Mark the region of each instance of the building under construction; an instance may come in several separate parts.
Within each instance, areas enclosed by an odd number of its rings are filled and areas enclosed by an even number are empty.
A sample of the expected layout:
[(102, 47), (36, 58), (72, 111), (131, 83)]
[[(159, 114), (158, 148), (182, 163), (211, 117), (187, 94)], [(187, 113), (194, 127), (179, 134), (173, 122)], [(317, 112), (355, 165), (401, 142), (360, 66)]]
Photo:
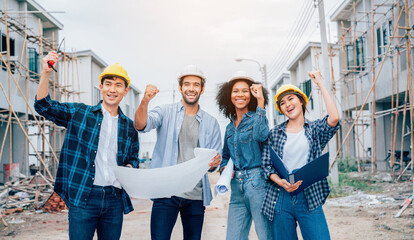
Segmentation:
[[(41, 71), (41, 58), (52, 50), (56, 51), (62, 40), (59, 36), (59, 30), (63, 30), (63, 25), (47, 11), (34, 0), (4, 0), (0, 7), (0, 44), (1, 48), (0, 61), (0, 160), (0, 183), (8, 180), (10, 175), (16, 175), (23, 174), (28, 176), (35, 171), (40, 171), (43, 175), (53, 179), (57, 168), (59, 154), (66, 128), (60, 127), (38, 115), (34, 110), (33, 106)], [(60, 101), (81, 102), (90, 105), (96, 105), (101, 99), (98, 77), (107, 64), (92, 51), (69, 52), (65, 51), (65, 41), (59, 50), (60, 60), (50, 79), (49, 92), (51, 99)], [(121, 107), (127, 117), (133, 117), (134, 111), (139, 100), (139, 90), (131, 84), (129, 93), (121, 103)]]
[[(413, 1), (373, 0), (348, 1), (342, 3), (331, 16), (331, 20), (337, 23), (338, 34), (337, 53), (340, 59), (340, 77), (335, 83), (342, 85), (342, 94), (341, 105), (343, 113), (342, 150), (342, 156), (354, 156), (358, 163), (359, 170), (366, 165), (363, 161), (368, 161), (373, 169), (387, 170), (391, 167), (398, 170), (395, 175), (401, 174), (413, 158), (412, 144), (413, 140), (413, 92), (412, 51)], [(366, 134), (367, 130), (371, 134)]]

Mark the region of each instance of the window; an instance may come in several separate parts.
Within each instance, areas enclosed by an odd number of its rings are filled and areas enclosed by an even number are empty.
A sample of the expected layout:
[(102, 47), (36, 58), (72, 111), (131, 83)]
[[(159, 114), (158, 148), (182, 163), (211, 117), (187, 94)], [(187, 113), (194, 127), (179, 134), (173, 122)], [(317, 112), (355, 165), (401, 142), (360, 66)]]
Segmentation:
[(361, 37), (356, 40), (355, 44), (356, 50), (355, 54), (356, 56), (356, 62), (354, 59), (354, 50), (353, 45), (347, 45), (346, 48), (347, 58), (348, 70), (352, 70), (357, 69), (355, 70), (361, 71), (365, 70), (365, 43), (366, 45), (365, 37)]
[(101, 100), (102, 96), (101, 97), (101, 92), (99, 86), (94, 86), (93, 91), (93, 103), (94, 105), (98, 104)]
[(390, 20), (392, 19), (388, 20), (388, 26), (389, 36), (392, 36), (393, 31), (392, 20)]
[[(10, 52), (10, 56), (14, 56), (15, 54), (15, 40), (11, 38), (9, 38)], [(2, 46), (1, 51), (3, 52), (7, 52), (7, 39), (6, 35), (2, 34), (2, 39), (1, 44)]]
[[(385, 47), (387, 47), (388, 43), (388, 39), (389, 35), (388, 30), (388, 24), (389, 23), (385, 22), (382, 27), (383, 43), (382, 45)], [(385, 52), (385, 49), (384, 50)]]
[[(1, 37), (1, 52), (7, 52), (7, 39), (6, 35), (2, 34)], [(9, 38), (10, 56), (15, 56), (15, 40), (11, 38)], [(15, 63), (11, 61), (10, 62), (10, 69), (13, 74), (14, 74), (15, 70)], [(7, 68), (3, 61), (1, 61), (1, 66), (4, 71), (7, 71)]]
[(383, 59), (379, 56), (382, 54), (381, 47), (382, 47), (381, 40), (381, 30), (379, 27), (376, 32), (377, 32), (377, 48), (378, 62), (379, 62)]
[(310, 104), (310, 109), (313, 110), (314, 108), (313, 102), (313, 98), (314, 97), (310, 96), (312, 91), (312, 83), (311, 79), (307, 80), (306, 80), (300, 84), (300, 87), (304, 93), (308, 96), (309, 101), (308, 102), (308, 110), (309, 108), (309, 102)]
[(35, 48), (30, 48), (29, 46), (28, 50), (28, 54), (29, 70), (29, 76), (34, 79), (38, 79), (39, 77), (39, 58), (38, 53), (37, 53)]
[(356, 39), (356, 66), (357, 70), (362, 71), (366, 70), (365, 69), (364, 64), (365, 66), (365, 39), (364, 37), (360, 37), (357, 41)]
[(348, 70), (350, 70), (354, 68), (355, 67), (354, 62), (354, 58), (353, 45), (347, 45), (346, 48), (347, 56), (347, 60)]
[(377, 49), (378, 61), (379, 63), (382, 59), (381, 55), (384, 53), (388, 45), (392, 39), (391, 40), (392, 28), (392, 20), (390, 19), (385, 22), (384, 22), (382, 26), (378, 28), (377, 29), (376, 34), (377, 32)]

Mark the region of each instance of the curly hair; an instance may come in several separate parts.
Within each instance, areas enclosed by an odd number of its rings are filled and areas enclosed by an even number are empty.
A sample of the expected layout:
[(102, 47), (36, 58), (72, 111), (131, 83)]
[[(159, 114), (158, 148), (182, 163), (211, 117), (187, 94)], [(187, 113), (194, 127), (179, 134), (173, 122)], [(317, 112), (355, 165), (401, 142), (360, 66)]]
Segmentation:
[[(218, 85), (218, 92), (216, 98), (216, 102), (219, 107), (219, 111), (223, 113), (227, 118), (235, 118), (236, 116), (236, 110), (234, 105), (231, 100), (231, 94), (233, 87), (237, 82), (241, 81), (246, 82), (249, 86), (249, 88), (253, 84), (261, 84), (261, 83), (249, 81), (249, 80), (242, 79), (239, 79), (223, 83)], [(251, 97), (248, 106), (248, 110), (251, 111), (256, 111), (257, 105), (258, 107), (257, 99), (249, 92)], [(264, 99), (264, 105), (266, 106), (268, 103), (268, 93), (267, 89), (263, 88), (262, 87)]]

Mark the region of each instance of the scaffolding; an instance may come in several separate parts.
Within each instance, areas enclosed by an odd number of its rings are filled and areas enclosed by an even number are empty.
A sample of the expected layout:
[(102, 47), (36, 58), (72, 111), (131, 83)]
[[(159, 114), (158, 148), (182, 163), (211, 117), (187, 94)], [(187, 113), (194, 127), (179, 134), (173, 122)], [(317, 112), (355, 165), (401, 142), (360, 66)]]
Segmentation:
[[(35, 113), (34, 108), (28, 101), (35, 96), (31, 96), (29, 90), (29, 85), (33, 83), (37, 85), (39, 81), (42, 64), (39, 64), (39, 68), (38, 72), (31, 71), (29, 67), (28, 43), (35, 45), (39, 52), (39, 58), (35, 61), (41, 62), (41, 58), (50, 51), (56, 51), (57, 41), (53, 33), (51, 39), (43, 36), (42, 25), (40, 18), (38, 20), (39, 29), (32, 29), (27, 26), (27, 15), (23, 14), (18, 17), (13, 16), (20, 13), (15, 11), (9, 14), (6, 8), (6, 1), (4, 0), (4, 10), (0, 10), (0, 24), (4, 25), (7, 45), (7, 50), (0, 53), (0, 62), (8, 77), (6, 85), (0, 81), (1, 94), (7, 101), (8, 109), (0, 109), (0, 124), (7, 124), (5, 130), (4, 136), (0, 137), (0, 159), (2, 159), (7, 137), (9, 141), (9, 162), (10, 166), (17, 161), (17, 157), (13, 156), (13, 144), (20, 144), (13, 137), (13, 126), (18, 126), (25, 138), (22, 149), (23, 157), (21, 161), (22, 169), (26, 169), (28, 175), (30, 170), (29, 161), (30, 157), (35, 157), (37, 162), (36, 164), (45, 175), (54, 180), (58, 164), (58, 157), (61, 145), (65, 133), (66, 129), (58, 126)], [(63, 51), (59, 51), (61, 63), (57, 66), (58, 72), (53, 72), (49, 80), (50, 99), (61, 101), (80, 101), (80, 86), (78, 70), (78, 59), (76, 53)], [(10, 58), (10, 33), (16, 33), (24, 39), (21, 54), (17, 57)], [(17, 112), (14, 107), (18, 92), (26, 104), (26, 108), (25, 112)], [(14, 93), (10, 90), (14, 88)], [(64, 45), (61, 49), (65, 49)]]
[[(341, 77), (335, 83), (342, 86), (342, 103), (343, 117), (342, 121), (344, 129), (342, 141), (335, 155), (335, 159), (331, 167), (338, 157), (351, 156), (351, 134), (353, 132), (356, 151), (355, 157), (358, 165), (358, 171), (364, 171), (364, 161), (370, 161), (372, 172), (376, 171), (377, 163), (377, 148), (376, 123), (378, 119), (391, 115), (390, 140), (390, 167), (392, 176), (399, 179), (414, 161), (414, 152), (411, 148), (411, 162), (403, 169), (404, 138), (410, 136), (411, 147), (414, 141), (413, 130), (413, 102), (411, 41), (413, 28), (409, 25), (414, 16), (413, 3), (409, 4), (408, 0), (402, 1), (386, 0), (378, 4), (373, 4), (380, 1), (371, 1), (370, 11), (356, 12), (356, 2), (352, 1), (352, 19), (349, 19), (350, 26), (344, 27), (344, 22), (341, 22), (340, 33), (338, 44), (342, 57)], [(391, 65), (391, 73), (388, 77), (391, 87), (391, 108), (381, 111), (376, 111), (376, 85), (378, 79), (386, 73), (382, 73), (383, 67), (386, 62)], [(400, 89), (401, 79), (400, 58), (403, 53), (406, 58), (406, 84), (405, 89)], [(384, 18), (387, 25), (388, 36), (387, 41), (379, 40), (378, 34), (384, 34), (378, 31), (378, 24), (384, 22)], [(365, 131), (371, 127), (372, 150), (371, 156), (367, 156), (369, 152), (366, 148)], [(397, 150), (398, 117), (402, 113), (402, 117), (400, 149)], [(364, 56), (363, 48), (364, 44), (371, 47), (371, 57)], [(400, 161), (396, 162), (395, 152), (400, 150)], [(398, 172), (394, 172), (392, 167), (398, 163), (400, 167)], [(406, 119), (408, 115), (411, 127), (407, 130)], [(362, 32), (358, 26), (363, 24), (367, 27)], [(351, 104), (351, 97), (354, 97), (355, 104)], [(364, 84), (369, 91), (363, 92)], [(368, 117), (366, 108), (370, 109)], [(364, 43), (365, 38), (371, 40)], [(404, 92), (404, 97), (401, 96), (400, 92)], [(352, 61), (348, 60), (351, 54)], [(414, 179), (413, 172), (410, 177)]]

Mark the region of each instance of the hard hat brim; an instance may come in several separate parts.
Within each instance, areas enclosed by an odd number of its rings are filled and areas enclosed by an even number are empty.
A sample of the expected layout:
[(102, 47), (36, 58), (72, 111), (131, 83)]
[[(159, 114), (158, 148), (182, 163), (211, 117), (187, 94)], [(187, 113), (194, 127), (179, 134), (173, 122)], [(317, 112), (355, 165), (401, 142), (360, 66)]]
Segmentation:
[[(275, 106), (278, 111), (283, 114), (283, 113), (279, 107), (279, 101), (287, 94), (294, 94), (302, 97), (305, 103), (305, 108), (308, 102), (308, 98), (305, 93), (295, 86), (290, 84), (286, 84), (288, 85), (284, 85), (279, 88), (274, 98), (275, 100)], [(290, 93), (287, 93), (288, 92)]]
[(255, 82), (254, 79), (253, 79), (249, 77), (234, 77), (230, 79), (229, 82), (231, 82), (241, 80), (245, 80), (249, 81), (253, 83)]

